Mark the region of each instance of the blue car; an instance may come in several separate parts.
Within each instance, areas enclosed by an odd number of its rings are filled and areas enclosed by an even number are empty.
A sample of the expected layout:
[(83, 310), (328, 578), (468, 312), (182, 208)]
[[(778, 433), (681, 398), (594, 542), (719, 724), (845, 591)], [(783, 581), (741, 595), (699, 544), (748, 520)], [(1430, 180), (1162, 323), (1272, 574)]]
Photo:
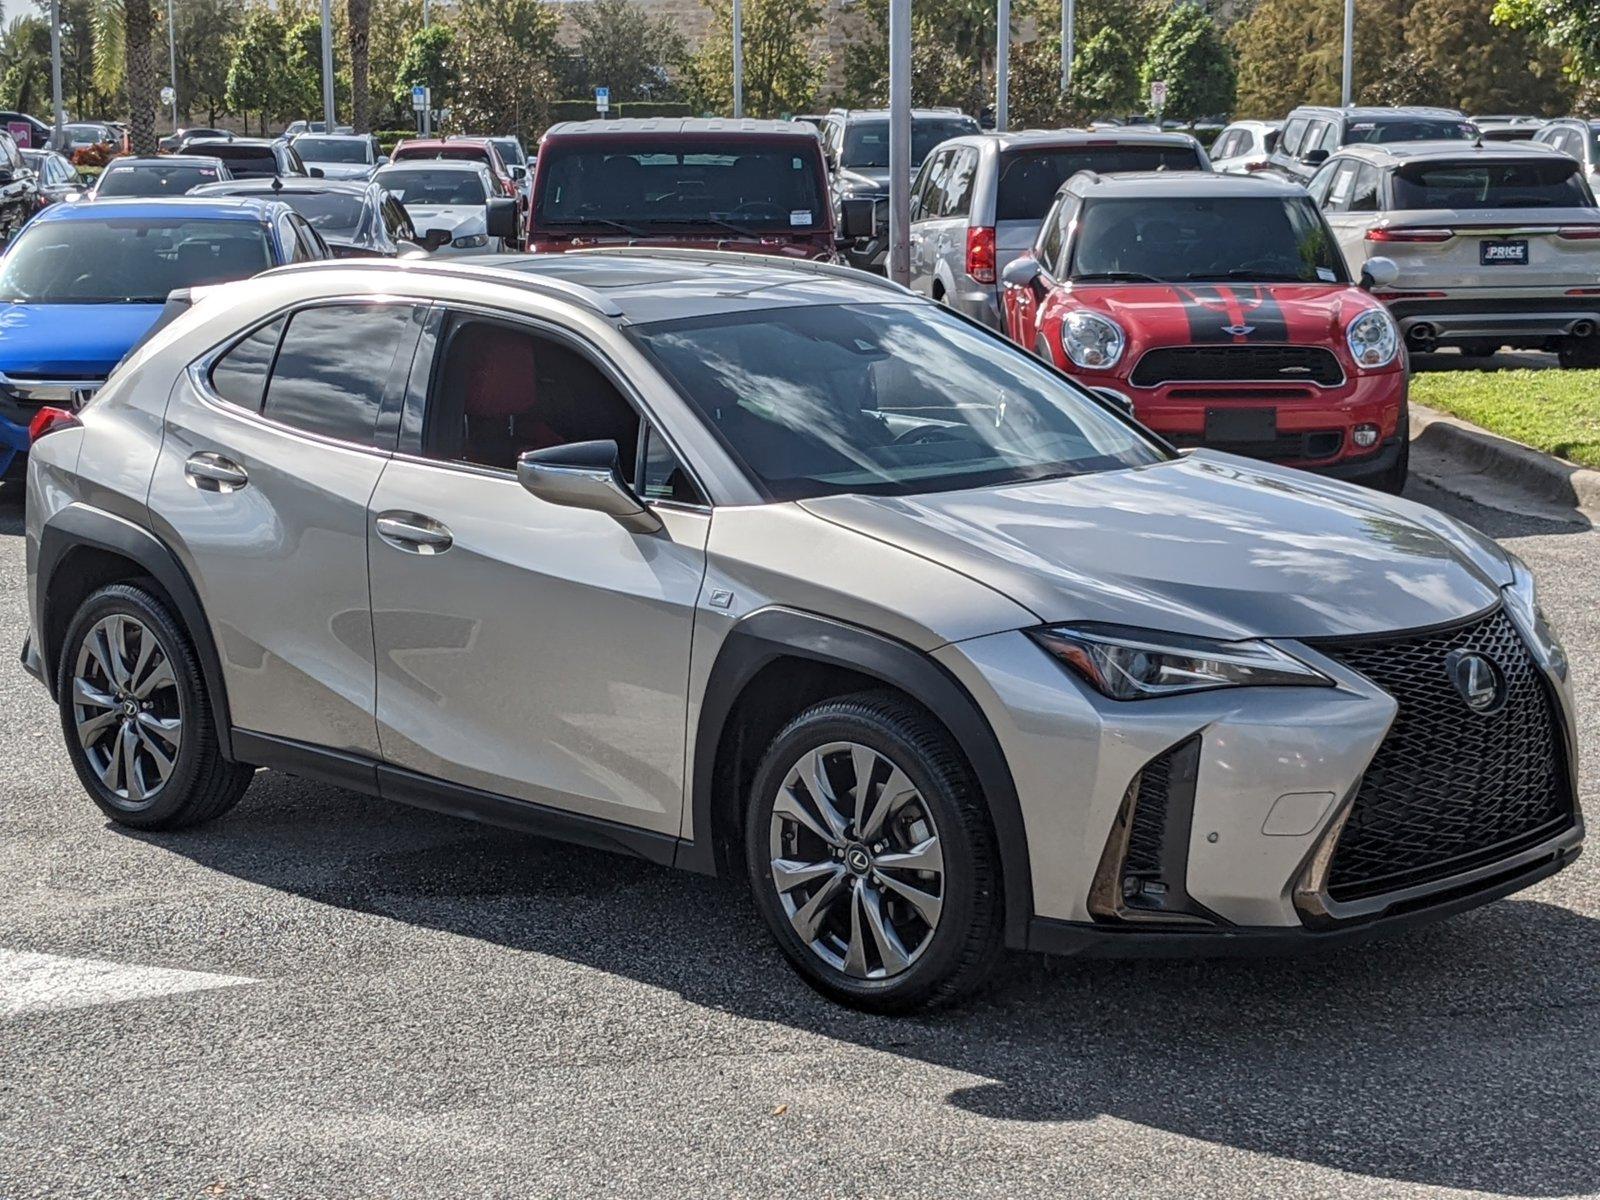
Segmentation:
[(285, 204), (273, 200), (172, 198), (157, 200), (109, 200), (53, 206), (39, 214), (0, 256), (0, 475), (8, 472), (28, 449), (28, 424), (41, 406), (78, 408), (101, 386), (114, 367), (159, 319), (171, 291), (244, 278), (276, 265), (330, 256), (325, 244), (308, 223)]

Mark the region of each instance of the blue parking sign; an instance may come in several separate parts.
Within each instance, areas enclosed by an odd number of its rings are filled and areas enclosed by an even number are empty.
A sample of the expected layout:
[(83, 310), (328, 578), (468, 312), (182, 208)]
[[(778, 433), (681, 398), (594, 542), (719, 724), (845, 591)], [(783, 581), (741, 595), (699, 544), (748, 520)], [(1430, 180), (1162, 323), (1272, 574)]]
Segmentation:
[(596, 87), (595, 92), (595, 101), (597, 111), (603, 114), (609, 110), (609, 87)]

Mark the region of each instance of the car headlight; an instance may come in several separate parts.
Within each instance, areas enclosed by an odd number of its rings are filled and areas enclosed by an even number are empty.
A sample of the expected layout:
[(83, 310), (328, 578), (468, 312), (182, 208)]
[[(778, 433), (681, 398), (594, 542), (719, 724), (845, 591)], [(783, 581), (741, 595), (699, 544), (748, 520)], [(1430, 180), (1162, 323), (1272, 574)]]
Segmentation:
[(1399, 350), (1399, 335), (1393, 320), (1385, 309), (1376, 308), (1365, 311), (1352, 321), (1347, 330), (1347, 343), (1357, 365), (1363, 368), (1375, 369), (1390, 365)]
[(1225, 642), (1106, 626), (1064, 626), (1033, 631), (1030, 636), (1052, 656), (1102, 694), (1115, 700), (1137, 700), (1219, 688), (1242, 686), (1333, 686), (1332, 679), (1269, 643), (1253, 641)]
[(1123, 354), (1126, 344), (1125, 331), (1113, 320), (1100, 314), (1084, 311), (1069, 312), (1063, 319), (1060, 334), (1062, 348), (1071, 362), (1080, 367), (1092, 369), (1108, 369), (1114, 366)]
[(1522, 630), (1534, 640), (1537, 650), (1544, 656), (1552, 672), (1563, 681), (1567, 680), (1569, 665), (1564, 649), (1538, 602), (1535, 580), (1527, 565), (1516, 555), (1508, 553), (1507, 557), (1513, 570), (1513, 581), (1502, 590), (1507, 607)]
[(464, 236), (453, 239), (452, 245), (457, 248), (478, 248), (486, 245), (488, 240), (486, 235), (482, 234)]

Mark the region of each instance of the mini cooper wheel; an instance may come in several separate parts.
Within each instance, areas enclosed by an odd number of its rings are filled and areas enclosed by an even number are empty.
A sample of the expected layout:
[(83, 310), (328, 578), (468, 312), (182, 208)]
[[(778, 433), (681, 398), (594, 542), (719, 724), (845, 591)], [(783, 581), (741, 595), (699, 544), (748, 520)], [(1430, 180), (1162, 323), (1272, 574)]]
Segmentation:
[(203, 678), (186, 635), (160, 599), (139, 585), (120, 583), (102, 588), (83, 603), (68, 629), (60, 658), (57, 693), (65, 739), (74, 768), (93, 801), (116, 822), (143, 829), (175, 828), (210, 819), (232, 808), (248, 786), (254, 769), (224, 760), (217, 740)]
[(1000, 871), (989, 820), (967, 767), (945, 731), (922, 711), (893, 695), (872, 693), (826, 702), (805, 711), (776, 737), (757, 773), (746, 826), (747, 861), (758, 907), (788, 959), (813, 986), (833, 999), (875, 1011), (899, 1011), (956, 1000), (982, 982), (1001, 943)]

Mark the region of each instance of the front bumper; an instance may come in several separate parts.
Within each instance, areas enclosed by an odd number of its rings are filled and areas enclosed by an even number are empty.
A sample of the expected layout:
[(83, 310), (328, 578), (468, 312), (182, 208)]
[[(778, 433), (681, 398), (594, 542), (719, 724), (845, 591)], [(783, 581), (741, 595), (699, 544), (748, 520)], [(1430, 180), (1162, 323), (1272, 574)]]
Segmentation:
[[(1481, 852), (1476, 859), (1442, 860), (1439, 870), (1361, 893), (1328, 873), (1368, 772), (1401, 712), (1395, 698), (1359, 673), (1304, 643), (1284, 645), (1334, 680), (1335, 687), (1234, 688), (1125, 704), (1108, 700), (1080, 684), (1022, 633), (991, 635), (943, 647), (934, 654), (974, 695), (1000, 742), (1016, 785), (1027, 842), (1033, 906), (1026, 947), (1069, 954), (1253, 953), (1334, 944), (1449, 915), (1511, 893), (1561, 869), (1577, 856), (1585, 831), (1573, 788), (1569, 817), (1523, 842)], [(1141, 789), (1158, 761), (1170, 771), (1158, 852), (1160, 887), (1129, 889), (1131, 854), (1152, 854), (1148, 837), (1139, 850)], [(1576, 777), (1570, 691), (1523, 633), (1535, 671), (1546, 684), (1566, 761), (1560, 765), (1567, 788)]]

